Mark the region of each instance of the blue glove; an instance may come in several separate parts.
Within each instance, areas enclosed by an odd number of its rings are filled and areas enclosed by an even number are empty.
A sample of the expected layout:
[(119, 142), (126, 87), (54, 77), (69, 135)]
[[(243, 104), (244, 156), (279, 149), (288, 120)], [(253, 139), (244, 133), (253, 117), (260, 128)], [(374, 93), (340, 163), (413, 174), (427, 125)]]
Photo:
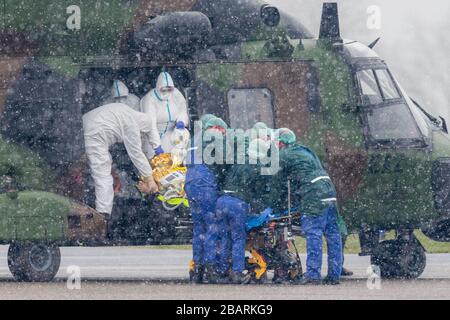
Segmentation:
[(246, 223), (246, 230), (249, 231), (255, 228), (261, 227), (262, 226), (269, 221), (270, 221), (273, 211), (274, 210), (270, 208), (266, 208), (259, 216), (249, 218)]
[(267, 208), (261, 213), (261, 217), (262, 216), (269, 218), (270, 218), (270, 217), (273, 213), (273, 209), (271, 208)]
[(185, 123), (182, 121), (178, 121), (176, 124), (176, 129), (182, 130), (186, 128)]
[(155, 149), (154, 150), (156, 156), (158, 156), (165, 153), (163, 149), (162, 150), (162, 146), (160, 146)]

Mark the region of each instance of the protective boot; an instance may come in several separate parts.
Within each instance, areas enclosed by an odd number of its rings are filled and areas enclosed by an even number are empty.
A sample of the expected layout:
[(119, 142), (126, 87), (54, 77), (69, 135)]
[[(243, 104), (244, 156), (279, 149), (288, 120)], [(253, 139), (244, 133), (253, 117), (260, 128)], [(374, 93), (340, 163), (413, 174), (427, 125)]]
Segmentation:
[(322, 284), (322, 281), (320, 280), (315, 280), (304, 277), (297, 282), (298, 285), (305, 286), (317, 286)]
[(231, 271), (230, 274), (230, 283), (233, 284), (237, 285), (242, 284), (247, 284), (251, 281), (250, 277), (242, 273)]
[(218, 272), (216, 267), (214, 265), (208, 264), (205, 266), (204, 275), (204, 280), (209, 284), (221, 284), (223, 281), (224, 276), (219, 272)]
[(345, 277), (349, 277), (354, 275), (354, 274), (351, 270), (344, 268), (342, 268), (341, 276)]
[(323, 285), (329, 286), (333, 286), (338, 285), (340, 284), (340, 280), (338, 279), (332, 279), (328, 277), (325, 277), (322, 282)]
[(202, 266), (196, 266), (194, 270), (190, 272), (190, 282), (194, 284), (202, 284), (203, 282), (205, 270), (206, 269)]

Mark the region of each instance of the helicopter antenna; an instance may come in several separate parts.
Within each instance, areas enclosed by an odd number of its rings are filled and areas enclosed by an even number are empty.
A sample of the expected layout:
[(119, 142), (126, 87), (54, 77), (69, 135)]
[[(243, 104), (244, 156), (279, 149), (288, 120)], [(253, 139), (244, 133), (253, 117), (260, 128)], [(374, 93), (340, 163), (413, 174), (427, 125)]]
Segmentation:
[(381, 38), (382, 37), (378, 37), (377, 39), (367, 46), (370, 48), (371, 49), (372, 49), (377, 45)]

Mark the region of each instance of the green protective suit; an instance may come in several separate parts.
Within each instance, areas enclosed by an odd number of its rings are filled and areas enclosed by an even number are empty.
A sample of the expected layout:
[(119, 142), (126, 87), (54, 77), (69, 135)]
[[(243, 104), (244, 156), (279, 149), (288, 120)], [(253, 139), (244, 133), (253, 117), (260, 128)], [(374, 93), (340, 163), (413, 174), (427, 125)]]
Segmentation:
[[(235, 164), (227, 167), (227, 170), (223, 185), (223, 189), (224, 193), (228, 193), (232, 196), (240, 199), (251, 205), (252, 213), (258, 214), (267, 208), (280, 209), (275, 205), (278, 203), (277, 199), (279, 196), (277, 185), (273, 181), (273, 176), (262, 175), (262, 168), (265, 167), (261, 164), (249, 164), (249, 160), (247, 156), (244, 164)], [(248, 141), (246, 147), (248, 147)]]
[(332, 182), (316, 154), (310, 149), (299, 144), (294, 144), (284, 149), (280, 150), (280, 165), (281, 169), (274, 179), (281, 187), (281, 194), (287, 194), (287, 181), (290, 181), (291, 191), (292, 206), (299, 208), (301, 214), (309, 216), (320, 216), (330, 204), (336, 202), (336, 191)]

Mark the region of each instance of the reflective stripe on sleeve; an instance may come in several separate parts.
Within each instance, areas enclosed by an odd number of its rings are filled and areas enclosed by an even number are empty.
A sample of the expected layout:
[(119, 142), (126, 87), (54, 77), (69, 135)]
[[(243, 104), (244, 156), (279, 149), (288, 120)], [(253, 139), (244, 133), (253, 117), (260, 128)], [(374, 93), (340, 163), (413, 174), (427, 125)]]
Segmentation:
[(320, 176), (322, 177), (318, 177), (311, 181), (312, 184), (313, 182), (313, 184), (321, 180), (326, 180), (324, 179), (329, 180), (330, 180), (332, 179), (328, 176)]
[(337, 200), (337, 198), (330, 198), (326, 199), (322, 199), (321, 202), (336, 202)]

